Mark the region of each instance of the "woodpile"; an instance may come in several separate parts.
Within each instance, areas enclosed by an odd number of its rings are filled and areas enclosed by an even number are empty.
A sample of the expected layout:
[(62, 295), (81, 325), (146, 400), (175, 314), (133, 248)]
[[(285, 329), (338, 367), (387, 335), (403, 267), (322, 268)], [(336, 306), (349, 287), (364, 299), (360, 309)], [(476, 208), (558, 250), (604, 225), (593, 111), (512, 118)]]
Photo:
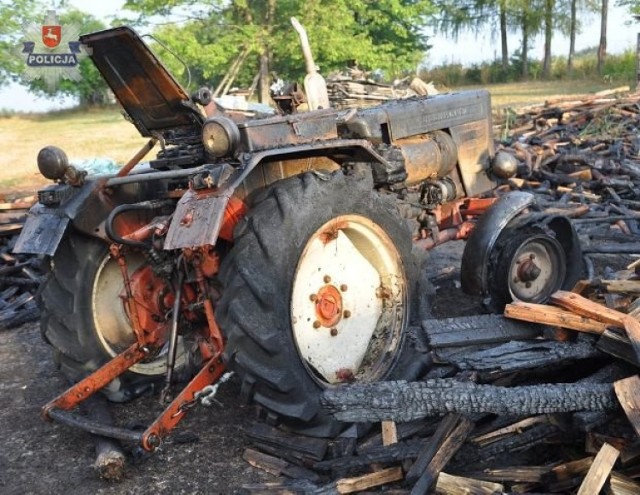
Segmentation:
[(439, 94), (432, 83), (426, 83), (417, 77), (404, 79), (389, 85), (371, 80), (365, 72), (355, 69), (351, 69), (341, 73), (335, 73), (328, 76), (326, 81), (328, 94), (332, 107), (339, 109), (357, 107), (363, 107), (377, 105), (385, 101), (420, 95), (430, 95)]
[(584, 261), (587, 277), (570, 292), (558, 291), (546, 305), (515, 302), (506, 306), (505, 315), (485, 315), (426, 320), (413, 337), (430, 353), (434, 364), (421, 381), (354, 384), (325, 391), (322, 400), (326, 409), (341, 420), (370, 426), (366, 435), (357, 436), (353, 427), (335, 440), (310, 439), (260, 424), (247, 433), (254, 446), (244, 454), (249, 464), (276, 475), (272, 483), (244, 486), (246, 494), (379, 492), (383, 493), (494, 494), (503, 493), (640, 494), (640, 260), (634, 261), (640, 253), (640, 94), (620, 95), (615, 91), (571, 100), (553, 100), (510, 117), (499, 148), (515, 156), (520, 164), (518, 177), (505, 181), (498, 191), (518, 189), (535, 193), (540, 210), (570, 216), (584, 248)]
[(35, 302), (35, 293), (42, 280), (42, 276), (38, 268), (39, 260), (31, 256), (17, 255), (12, 254), (12, 249), (26, 219), (29, 209), (36, 201), (36, 197), (26, 197), (11, 201), (0, 201), (0, 330), (15, 327), (24, 323), (37, 319), (39, 314)]

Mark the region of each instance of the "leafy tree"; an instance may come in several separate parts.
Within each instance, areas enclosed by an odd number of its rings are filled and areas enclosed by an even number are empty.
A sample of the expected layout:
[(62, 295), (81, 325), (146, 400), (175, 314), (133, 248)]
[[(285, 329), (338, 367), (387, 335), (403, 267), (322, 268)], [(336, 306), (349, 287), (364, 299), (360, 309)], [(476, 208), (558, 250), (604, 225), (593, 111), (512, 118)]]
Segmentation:
[(0, 0), (0, 85), (5, 84), (16, 77), (19, 73), (23, 65), (19, 56), (20, 48), (20, 41), (24, 34), (23, 25), (35, 20), (41, 11), (42, 5), (38, 0)]
[[(342, 69), (347, 64), (356, 61), (361, 68), (383, 71), (388, 77), (400, 76), (409, 71), (414, 72), (428, 46), (422, 30), (433, 11), (432, 2), (424, 0), (270, 0), (215, 0), (208, 2), (189, 0), (129, 0), (125, 7), (140, 14), (139, 21), (151, 25), (161, 16), (175, 18), (188, 13), (187, 22), (161, 26), (153, 33), (193, 69), (192, 76), (196, 83), (216, 86), (237, 58), (244, 59), (236, 80), (245, 85), (250, 84), (258, 73), (265, 75), (266, 69), (288, 79), (299, 79), (304, 73), (304, 64), (298, 38), (289, 21), (293, 15), (306, 27), (316, 62), (324, 73)], [(185, 71), (179, 62), (165, 53), (163, 59), (173, 72), (184, 79)]]

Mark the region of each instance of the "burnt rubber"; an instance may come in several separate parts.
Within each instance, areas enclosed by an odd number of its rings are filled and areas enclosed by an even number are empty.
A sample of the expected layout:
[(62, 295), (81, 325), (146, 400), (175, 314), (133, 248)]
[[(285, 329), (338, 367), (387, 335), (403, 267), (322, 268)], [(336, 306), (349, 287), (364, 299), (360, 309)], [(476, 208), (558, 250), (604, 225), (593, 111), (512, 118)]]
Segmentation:
[[(310, 237), (329, 220), (341, 215), (354, 214), (369, 218), (384, 230), (401, 256), (406, 274), (409, 296), (415, 295), (416, 281), (420, 277), (419, 269), (411, 254), (411, 237), (409, 229), (398, 213), (392, 199), (374, 191), (372, 178), (369, 169), (359, 168), (349, 176), (340, 171), (326, 176), (308, 173), (278, 182), (259, 194), (246, 218), (241, 221), (235, 232), (235, 245), (222, 264), (220, 275), (225, 290), (216, 310), (217, 319), (227, 339), (224, 357), (227, 366), (238, 373), (243, 380), (242, 393), (269, 411), (269, 419), (287, 424), (290, 428), (315, 436), (333, 436), (346, 426), (325, 413), (319, 403), (324, 387), (311, 377), (298, 354), (291, 326), (290, 305), (293, 282), (298, 261)], [(419, 333), (411, 331), (426, 315), (417, 314), (419, 305), (409, 297), (409, 313), (403, 333), (403, 342), (396, 352), (395, 362), (383, 376), (388, 379), (415, 379), (429, 364), (426, 354), (417, 352)]]

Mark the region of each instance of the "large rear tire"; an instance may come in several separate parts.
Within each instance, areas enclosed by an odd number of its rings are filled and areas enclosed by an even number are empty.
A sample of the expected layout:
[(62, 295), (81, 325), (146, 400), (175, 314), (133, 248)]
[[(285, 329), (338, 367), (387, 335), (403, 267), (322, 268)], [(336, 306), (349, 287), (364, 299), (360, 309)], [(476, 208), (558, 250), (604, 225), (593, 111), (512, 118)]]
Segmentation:
[(419, 273), (411, 254), (411, 236), (407, 225), (400, 217), (392, 200), (374, 191), (370, 171), (363, 169), (351, 175), (339, 171), (329, 176), (310, 173), (278, 182), (261, 194), (246, 217), (236, 228), (235, 245), (222, 264), (221, 277), (224, 291), (215, 313), (227, 339), (224, 357), (228, 367), (238, 372), (242, 379), (243, 393), (265, 408), (273, 418), (309, 435), (332, 436), (345, 427), (322, 410), (319, 399), (323, 390), (346, 382), (401, 378), (412, 379), (425, 369), (429, 359), (416, 351), (416, 336), (410, 332), (410, 324), (419, 322), (420, 316), (411, 312), (417, 305), (411, 300)]
[[(123, 283), (118, 263), (109, 257), (107, 244), (102, 241), (76, 233), (72, 233), (64, 237), (50, 263), (48, 279), (38, 299), (41, 315), (41, 330), (44, 338), (54, 349), (54, 361), (70, 381), (77, 382), (123, 351), (136, 340), (122, 301)], [(102, 392), (113, 402), (127, 401), (152, 388), (166, 372), (166, 358), (160, 355), (146, 362), (138, 363), (128, 372), (113, 380)], [(130, 273), (146, 262), (141, 255), (131, 254), (127, 259)], [(180, 350), (178, 362), (184, 363), (184, 351)]]

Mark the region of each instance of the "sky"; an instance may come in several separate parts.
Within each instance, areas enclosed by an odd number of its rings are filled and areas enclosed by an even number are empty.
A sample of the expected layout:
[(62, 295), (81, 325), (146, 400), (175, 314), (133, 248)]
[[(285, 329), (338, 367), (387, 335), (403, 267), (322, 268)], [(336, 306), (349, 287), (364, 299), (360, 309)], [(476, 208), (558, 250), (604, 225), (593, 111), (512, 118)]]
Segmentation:
[[(498, 37), (492, 38), (488, 31), (483, 33), (464, 33), (456, 40), (448, 38), (438, 33), (429, 33), (432, 47), (425, 61), (427, 68), (446, 63), (460, 63), (466, 65), (496, 59), (500, 54), (500, 45)], [(75, 105), (75, 99), (66, 99), (36, 98), (23, 87), (15, 84), (0, 88), (0, 109), (18, 110), (30, 112), (46, 111)], [(629, 17), (624, 8), (610, 5), (608, 21), (608, 35), (607, 39), (608, 53), (619, 53), (635, 47), (640, 24), (634, 21), (629, 23)], [(77, 0), (71, 0), (69, 3), (81, 10), (87, 11), (108, 24), (122, 9), (125, 0), (104, 0), (100, 2)], [(600, 32), (599, 16), (594, 14), (590, 18), (584, 20), (583, 32), (577, 36), (576, 50), (597, 46)], [(569, 46), (568, 37), (555, 34), (552, 45), (553, 55), (567, 55)], [(538, 36), (530, 50), (530, 57), (542, 59), (544, 44), (542, 38)], [(513, 33), (509, 38), (509, 49), (511, 54), (520, 44), (520, 37)]]

